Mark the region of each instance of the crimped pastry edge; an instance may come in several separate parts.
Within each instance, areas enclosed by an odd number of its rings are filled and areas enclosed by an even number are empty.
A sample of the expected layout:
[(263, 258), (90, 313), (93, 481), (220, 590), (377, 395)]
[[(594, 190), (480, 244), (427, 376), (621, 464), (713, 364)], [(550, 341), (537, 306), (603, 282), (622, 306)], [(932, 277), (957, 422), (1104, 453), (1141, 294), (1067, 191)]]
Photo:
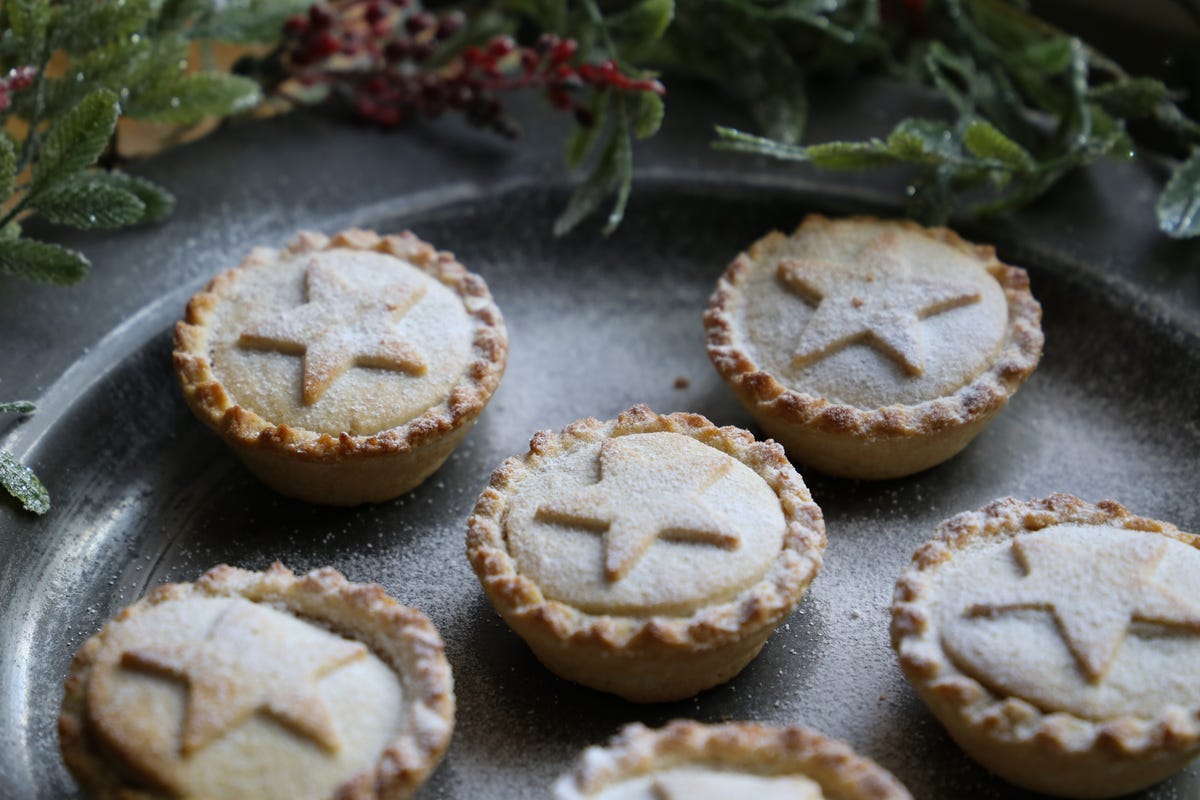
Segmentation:
[[(331, 236), (302, 230), (283, 251), (255, 247), (237, 267), (221, 273), (187, 303), (185, 319), (175, 325), (173, 362), (187, 403), (197, 417), (232, 442), (247, 447), (287, 454), (307, 461), (335, 461), (350, 457), (378, 456), (408, 452), (474, 421), (499, 385), (507, 361), (507, 336), (503, 318), (482, 278), (468, 271), (451, 253), (436, 250), (410, 232), (382, 236), (367, 230), (351, 229)], [(211, 330), (208, 324), (224, 290), (235, 283), (243, 271), (270, 267), (277, 259), (338, 248), (383, 253), (401, 258), (457, 293), (474, 325), (472, 356), (462, 378), (451, 390), (446, 399), (405, 424), (368, 435), (318, 433), (284, 423), (278, 425), (237, 404), (225, 390), (213, 371), (210, 355)]]
[(704, 314), (708, 353), (716, 369), (741, 397), (749, 399), (758, 410), (784, 423), (824, 432), (844, 434), (867, 440), (882, 438), (904, 438), (942, 432), (998, 411), (1035, 369), (1040, 359), (1044, 338), (1040, 326), (1041, 308), (1030, 292), (1027, 271), (998, 261), (994, 246), (970, 243), (946, 227), (927, 228), (909, 220), (886, 220), (866, 214), (832, 220), (820, 214), (808, 214), (792, 235), (799, 236), (806, 228), (847, 222), (885, 224), (934, 239), (982, 262), (1004, 291), (1009, 311), (1005, 344), (990, 367), (951, 395), (913, 404), (897, 404), (866, 410), (786, 387), (770, 373), (760, 369), (739, 341), (733, 314), (741, 293), (741, 286), (768, 245), (790, 238), (776, 230), (751, 245), (748, 252), (739, 253), (720, 278)]
[(1096, 751), (1126, 760), (1168, 751), (1183, 754), (1200, 748), (1200, 708), (1188, 709), (1172, 706), (1154, 720), (1123, 716), (1101, 721), (1086, 720), (1065, 712), (1046, 712), (1019, 698), (998, 696), (957, 668), (941, 647), (929, 608), (937, 570), (959, 551), (985, 539), (1006, 539), (1059, 524), (1103, 525), (1166, 536), (1200, 550), (1200, 536), (1184, 532), (1169, 523), (1135, 515), (1113, 499), (1092, 504), (1072, 495), (1058, 492), (1042, 499), (1022, 501), (1009, 497), (995, 500), (977, 511), (959, 513), (938, 525), (935, 538), (920, 546), (896, 583), (892, 609), (891, 638), (905, 676), (923, 698), (929, 696), (954, 709), (960, 721), (973, 735), (1010, 744), (1025, 744), (1050, 758), (1075, 756)]
[[(500, 612), (572, 645), (597, 646), (605, 650), (649, 654), (712, 648), (738, 641), (752, 632), (777, 625), (799, 602), (821, 566), (825, 539), (823, 514), (777, 443), (755, 441), (751, 433), (732, 426), (718, 427), (701, 415), (688, 413), (657, 415), (645, 405), (636, 405), (609, 422), (585, 417), (558, 432), (540, 431), (531, 438), (530, 450), (524, 457), (509, 457), (493, 472), (489, 485), (481, 494), (468, 521), (467, 554), (474, 571)], [(678, 432), (734, 457), (760, 475), (778, 496), (786, 523), (783, 549), (765, 576), (731, 600), (701, 609), (687, 617), (656, 616), (642, 617), (590, 614), (545, 596), (535, 583), (519, 573), (508, 548), (503, 526), (508, 492), (529, 473), (529, 465), (575, 445), (623, 435), (653, 432)]]
[(912, 800), (912, 796), (891, 773), (845, 744), (800, 725), (775, 727), (753, 722), (739, 722), (709, 725), (689, 720), (673, 720), (661, 729), (651, 729), (637, 722), (623, 728), (605, 747), (592, 746), (582, 753), (571, 770), (560, 777), (554, 786), (554, 800), (585, 800), (621, 780), (634, 778), (655, 770), (690, 765), (740, 768), (752, 774), (769, 775), (801, 774), (819, 783), (825, 792), (842, 800)]
[(283, 608), (310, 623), (350, 637), (365, 644), (400, 676), (409, 726), (386, 745), (372, 767), (350, 777), (330, 796), (330, 800), (404, 800), (412, 796), (439, 762), (449, 744), (453, 729), (455, 705), (453, 680), (440, 635), (424, 613), (395, 601), (380, 585), (352, 583), (334, 568), (323, 568), (298, 576), (276, 561), (264, 572), (249, 571), (223, 564), (211, 568), (192, 583), (165, 583), (123, 610), (81, 646), (73, 660), (64, 685), (64, 698), (58, 724), (61, 751), (68, 768), (90, 797), (100, 800), (163, 800), (163, 796), (131, 784), (99, 751), (88, 729), (86, 698), (89, 676), (97, 657), (103, 653), (111, 627), (157, 604), (195, 597), (238, 597)]

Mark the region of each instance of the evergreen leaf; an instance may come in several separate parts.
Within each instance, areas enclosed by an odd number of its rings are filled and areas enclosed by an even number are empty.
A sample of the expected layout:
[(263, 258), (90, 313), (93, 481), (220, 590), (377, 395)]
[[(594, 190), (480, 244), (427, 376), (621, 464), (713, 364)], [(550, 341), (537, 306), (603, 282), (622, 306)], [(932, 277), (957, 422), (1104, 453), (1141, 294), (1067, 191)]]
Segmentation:
[(660, 129), (666, 111), (662, 99), (657, 93), (642, 91), (632, 95), (630, 102), (634, 105), (631, 115), (633, 120), (633, 131), (635, 136), (641, 140), (652, 136)]
[(1072, 50), (1072, 60), (1067, 74), (1068, 80), (1069, 99), (1062, 115), (1065, 124), (1061, 125), (1059, 133), (1060, 141), (1068, 153), (1074, 153), (1087, 146), (1092, 135), (1092, 122), (1089, 105), (1087, 101), (1088, 85), (1088, 64), (1086, 50), (1080, 40), (1072, 38), (1071, 42)]
[(74, 284), (84, 277), (90, 267), (90, 262), (80, 253), (52, 244), (22, 238), (16, 239), (0, 240), (0, 274), (7, 274), (27, 280), (62, 285)]
[(615, 231), (623, 219), (632, 187), (632, 146), (627, 113), (621, 113), (615, 133), (618, 141), (615, 165), (617, 171), (616, 182), (616, 198), (603, 229), (604, 235), (609, 235)]
[(1044, 194), (1065, 174), (1067, 167), (1044, 168), (1024, 179), (1019, 189), (996, 200), (978, 204), (971, 210), (974, 215), (983, 217), (1006, 212), (1026, 205)]
[(1103, 139), (1108, 138), (1112, 140), (1112, 147), (1108, 149), (1107, 153), (1115, 158), (1126, 160), (1134, 159), (1134, 142), (1126, 130), (1124, 120), (1115, 118), (1098, 105), (1092, 104), (1093, 127), (1097, 137)]
[(899, 160), (919, 162), (936, 160), (936, 156), (928, 149), (924, 138), (912, 132), (901, 130), (894, 130), (887, 138), (887, 147)]
[(159, 34), (171, 31), (180, 31), (188, 27), (188, 25), (212, 9), (214, 5), (214, 0), (164, 0), (159, 12), (155, 27)]
[(929, 48), (924, 59), (925, 68), (931, 80), (958, 112), (962, 116), (970, 116), (974, 111), (975, 104), (972, 90), (977, 81), (973, 65), (970, 61), (955, 54), (940, 42), (934, 42)]
[(192, 28), (189, 35), (195, 39), (206, 39), (245, 44), (273, 44), (278, 41), (282, 27), (289, 16), (304, 11), (312, 4), (312, 0), (229, 0), (211, 14), (201, 19)]
[(128, 38), (100, 46), (73, 60), (70, 74), (61, 78), (52, 78), (45, 81), (44, 113), (52, 115), (64, 113), (78, 103), (79, 99), (96, 88), (106, 88), (127, 99), (132, 95), (146, 91), (163, 82), (176, 79), (183, 74), (188, 54), (188, 42), (179, 34), (164, 34), (153, 37)]
[(1018, 51), (1015, 60), (1027, 68), (1042, 76), (1053, 76), (1064, 72), (1070, 67), (1073, 56), (1073, 49), (1070, 37), (1058, 36), (1051, 39), (1035, 42)]
[(1200, 148), (1196, 148), (1173, 172), (1155, 206), (1160, 229), (1170, 237), (1180, 239), (1200, 236)]
[(805, 148), (810, 162), (819, 167), (835, 170), (854, 170), (871, 169), (896, 164), (898, 160), (886, 143), (877, 139), (861, 142), (834, 142), (812, 145)]
[(1174, 102), (1161, 104), (1155, 114), (1155, 120), (1168, 129), (1184, 136), (1200, 140), (1200, 123), (1186, 116)]
[(97, 89), (86, 96), (71, 110), (59, 118), (48, 134), (40, 150), (39, 157), (33, 171), (31, 201), (41, 192), (93, 164), (104, 150), (114, 130), (119, 113), (117, 95), (106, 89)]
[(125, 78), (119, 86), (108, 85), (112, 89), (122, 91), (123, 109), (139, 95), (154, 91), (168, 83), (178, 81), (187, 72), (190, 44), (186, 37), (179, 33), (165, 33), (149, 39), (150, 47), (135, 59), (130, 59), (124, 70)]
[(555, 221), (553, 230), (556, 236), (563, 236), (599, 208), (607, 196), (616, 188), (621, 175), (622, 148), (628, 148), (628, 132), (619, 125), (615, 125), (610, 131), (607, 143), (599, 158), (590, 173), (572, 195), (567, 205)]
[(15, 413), (26, 414), (34, 412), (37, 409), (34, 403), (27, 401), (11, 401), (9, 402), (0, 402), (0, 413)]
[(14, 37), (15, 59), (19, 64), (40, 64), (43, 60), (51, 11), (48, 0), (9, 0), (5, 5), (8, 15), (8, 21)]
[(1030, 100), (1033, 106), (1042, 110), (1056, 115), (1067, 101), (1067, 96), (1062, 90), (1054, 76), (1047, 76), (1029, 67), (1023, 61), (1015, 60), (1010, 66), (1012, 78)]
[[(1028, 9), (1028, 0), (1016, 0), (1012, 2), (992, 3), (975, 3), (968, 0), (970, 19), (974, 24), (975, 29), (985, 41), (990, 40), (998, 47), (1007, 51), (1016, 51), (1045, 40), (1048, 28), (1042, 25), (1029, 25), (1029, 18), (1018, 9)], [(951, 0), (955, 4), (953, 9), (960, 18), (964, 9), (961, 0)]]
[(913, 190), (907, 203), (906, 212), (908, 216), (926, 225), (945, 225), (954, 206), (954, 196), (952, 186), (953, 168), (946, 164), (940, 164), (922, 172), (913, 184)]
[(7, 198), (12, 194), (16, 175), (16, 164), (17, 154), (12, 140), (5, 136), (0, 136), (0, 198)]
[(1006, 136), (997, 128), (986, 121), (976, 120), (969, 124), (963, 134), (963, 143), (972, 154), (980, 158), (995, 159), (1020, 172), (1028, 172), (1034, 168), (1035, 163), (1031, 154), (1014, 141)]
[(776, 27), (782, 22), (798, 23), (814, 29), (843, 45), (851, 45), (856, 42), (857, 34), (849, 28), (837, 23), (830, 17), (831, 13), (838, 10), (840, 2), (812, 2), (805, 0), (788, 0), (771, 6), (745, 2), (745, 0), (723, 0), (724, 4), (737, 13), (747, 15)]
[(146, 91), (131, 96), (125, 110), (128, 117), (162, 123), (193, 124), (211, 116), (227, 116), (254, 107), (261, 99), (260, 88), (256, 82), (246, 77), (220, 73), (194, 73), (181, 76), (176, 80), (164, 82)]
[(961, 151), (950, 124), (941, 121), (922, 118), (908, 118), (898, 123), (889, 136), (887, 142), (889, 151), (899, 159), (913, 162), (932, 163), (961, 157)]
[(175, 198), (168, 190), (149, 180), (122, 172), (113, 172), (96, 174), (93, 179), (102, 181), (115, 188), (123, 190), (133, 195), (143, 204), (144, 210), (142, 217), (136, 221), (142, 223), (156, 223), (165, 219), (173, 212), (176, 202)]
[(575, 125), (568, 137), (565, 158), (568, 168), (575, 169), (584, 162), (593, 149), (601, 134), (607, 126), (610, 103), (614, 93), (604, 91), (595, 93), (588, 107), (593, 116), (593, 124), (589, 126)]
[(1130, 118), (1140, 118), (1152, 115), (1160, 105), (1168, 99), (1168, 88), (1159, 80), (1148, 78), (1134, 78), (1097, 87), (1088, 91), (1088, 99), (1098, 104), (1108, 112), (1119, 117)]
[(804, 74), (790, 57), (783, 46), (772, 39), (765, 41), (759, 57), (759, 68), (762, 72), (762, 82), (760, 88), (749, 96), (750, 110), (766, 134), (786, 143), (796, 143), (801, 140), (808, 118), (808, 100)]
[(143, 30), (155, 16), (157, 4), (151, 0), (121, 0), (117, 2), (98, 2), (94, 0), (83, 2), (76, 1), (65, 3), (57, 19), (53, 34), (55, 44), (72, 54), (81, 54), (107, 43), (126, 39)]
[(104, 180), (102, 176), (85, 175), (75, 179), (59, 183), (52, 188), (37, 195), (36, 200), (33, 204), (39, 213), (51, 222), (86, 230), (123, 227), (142, 221), (147, 208), (135, 194)]
[(737, 129), (716, 125), (717, 140), (712, 145), (714, 149), (768, 156), (782, 160), (797, 161), (808, 161), (808, 148), (746, 133)]
[(627, 10), (609, 17), (604, 22), (611, 35), (621, 41), (624, 49), (636, 50), (659, 40), (673, 19), (675, 11), (674, 0), (643, 0)]
[(18, 462), (9, 452), (0, 450), (0, 482), (14, 498), (20, 502), (25, 510), (41, 515), (46, 513), (50, 508), (50, 498), (48, 492), (32, 470)]

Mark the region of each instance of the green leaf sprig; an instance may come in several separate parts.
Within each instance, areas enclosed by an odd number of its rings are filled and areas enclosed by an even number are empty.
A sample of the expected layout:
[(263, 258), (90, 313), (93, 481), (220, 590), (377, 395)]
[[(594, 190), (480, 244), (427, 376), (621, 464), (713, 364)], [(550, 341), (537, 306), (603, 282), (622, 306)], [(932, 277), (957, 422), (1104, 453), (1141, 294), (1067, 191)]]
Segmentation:
[[(599, 210), (609, 197), (614, 198), (603, 228), (606, 235), (613, 232), (623, 220), (632, 188), (634, 140), (652, 137), (660, 129), (665, 112), (663, 97), (651, 92), (630, 93), (606, 91), (597, 93), (588, 109), (589, 125), (576, 124), (567, 139), (565, 156), (568, 169), (586, 168), (586, 175), (553, 225), (555, 234), (562, 235)], [(530, 21), (540, 29), (577, 40), (581, 62), (612, 59), (627, 76), (640, 79), (658, 78), (658, 72), (635, 65), (657, 49), (675, 17), (675, 0), (639, 0), (618, 13), (605, 15), (595, 0), (508, 0), (499, 5), (507, 13)]]
[[(91, 265), (81, 252), (24, 236), (22, 222), (34, 213), (53, 223), (81, 229), (113, 228), (161, 220), (171, 213), (175, 200), (167, 190), (148, 180), (100, 167), (109, 158), (112, 137), (120, 116), (186, 125), (211, 117), (223, 117), (255, 105), (262, 95), (256, 81), (216, 71), (188, 72), (192, 43), (215, 39), (245, 42), (275, 39), (287, 15), (308, 4), (299, 0), (232, 0), (218, 7), (214, 0), (124, 0), (115, 3), (92, 0), (10, 0), (0, 6), (0, 184), (0, 273), (35, 282), (70, 285), (85, 277)], [(36, 475), (8, 452), (0, 451), (0, 483), (30, 511), (42, 515), (50, 508), (49, 494)], [(0, 403), (0, 412), (30, 413), (32, 403)]]
[[(50, 509), (50, 498), (48, 492), (32, 470), (22, 464), (6, 451), (0, 450), (0, 483), (12, 497), (19, 501), (24, 509), (39, 515), (45, 514)], [(32, 413), (35, 409), (35, 404), (25, 401), (0, 402), (0, 413), (18, 413), (23, 414)]]
[[(1108, 58), (1005, 0), (936, 0), (926, 5), (923, 21), (931, 30), (927, 38), (899, 43), (877, 19), (870, 41), (891, 43), (878, 60), (896, 74), (933, 89), (946, 100), (952, 115), (945, 119), (909, 118), (898, 123), (884, 138), (797, 145), (797, 136), (768, 128), (766, 137), (718, 126), (716, 148), (809, 163), (830, 170), (862, 170), (904, 165), (914, 171), (909, 212), (935, 224), (962, 210), (988, 215), (1021, 207), (1045, 193), (1070, 171), (1105, 157), (1132, 158), (1137, 150), (1127, 127), (1130, 120), (1147, 120), (1192, 155), (1177, 166), (1156, 206), (1160, 229), (1176, 238), (1200, 236), (1200, 125), (1185, 115), (1160, 80), (1132, 76)], [(829, 0), (820, 12), (832, 20), (855, 3)]]
[(33, 213), (51, 222), (81, 229), (113, 228), (161, 220), (171, 212), (175, 200), (167, 190), (147, 180), (100, 167), (111, 160), (110, 143), (120, 116), (186, 126), (210, 117), (224, 117), (255, 105), (261, 96), (259, 86), (250, 79), (217, 71), (187, 71), (193, 42), (219, 38), (246, 42), (265, 35), (275, 38), (286, 16), (304, 5), (296, 0), (234, 0), (219, 7), (211, 0), (123, 0), (117, 3), (88, 0), (13, 0), (0, 6), (0, 73), (9, 76), (0, 81), (0, 207), (0, 272), (33, 281), (69, 284), (85, 277), (90, 265), (83, 253), (24, 237), (21, 222)]

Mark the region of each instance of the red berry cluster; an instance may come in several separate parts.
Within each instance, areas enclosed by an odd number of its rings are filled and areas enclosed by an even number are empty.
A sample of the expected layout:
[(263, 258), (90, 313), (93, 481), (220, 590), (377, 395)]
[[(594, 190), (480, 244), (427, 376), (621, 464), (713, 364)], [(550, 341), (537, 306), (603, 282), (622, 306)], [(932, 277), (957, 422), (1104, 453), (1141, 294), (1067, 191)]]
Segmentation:
[(541, 88), (555, 108), (573, 112), (581, 125), (593, 124), (591, 113), (576, 97), (580, 89), (665, 92), (660, 82), (625, 76), (614, 61), (574, 65), (579, 45), (573, 40), (545, 34), (534, 47), (520, 47), (508, 36), (496, 36), (482, 46), (470, 46), (436, 68), (429, 65), (464, 28), (466, 21), (461, 12), (453, 11), (437, 16), (413, 6), (413, 0), (344, 0), (334, 8), (322, 2), (286, 21), (284, 49), (285, 61), (292, 76), (305, 86), (322, 85), (350, 101), (361, 118), (387, 128), (397, 126), (413, 113), (434, 119), (449, 110), (463, 113), (470, 123), (513, 137), (518, 131), (496, 96), (498, 92), (527, 88)]
[(31, 86), (37, 74), (37, 68), (32, 66), (26, 66), (12, 69), (0, 80), (0, 111), (7, 109), (12, 101), (11, 94)]

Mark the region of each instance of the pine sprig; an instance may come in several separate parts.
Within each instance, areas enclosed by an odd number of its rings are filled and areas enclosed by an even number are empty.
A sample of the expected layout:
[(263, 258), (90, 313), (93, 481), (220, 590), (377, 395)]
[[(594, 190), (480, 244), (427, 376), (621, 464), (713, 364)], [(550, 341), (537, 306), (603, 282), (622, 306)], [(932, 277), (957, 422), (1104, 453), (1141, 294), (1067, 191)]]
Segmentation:
[[(36, 213), (50, 222), (84, 229), (109, 228), (162, 220), (173, 209), (174, 197), (152, 181), (100, 168), (120, 116), (184, 124), (235, 113), (257, 103), (261, 95), (258, 83), (243, 77), (211, 72), (187, 72), (190, 42), (208, 37), (253, 41), (266, 29), (276, 38), (284, 20), (299, 4), (294, 0), (234, 0), (219, 6), (212, 0), (125, 0), (116, 3), (87, 0), (9, 0), (0, 10), (0, 274), (35, 282), (65, 285), (82, 281), (91, 266), (83, 253), (23, 236), (22, 220)], [(9, 453), (0, 450), (0, 484), (28, 510), (42, 515), (50, 509), (49, 494), (35, 474)], [(30, 413), (32, 403), (0, 403), (0, 412)], [(10, 120), (20, 120), (23, 137), (15, 138), (8, 133)]]
[(98, 88), (83, 98), (81, 102), (58, 119), (41, 143), (37, 160), (34, 164), (28, 202), (35, 202), (39, 194), (60, 185), (67, 179), (76, 177), (85, 169), (95, 163), (106, 146), (115, 128), (120, 112), (117, 95), (108, 89)]
[(23, 139), (0, 138), (0, 273), (35, 281), (68, 284), (83, 279), (90, 265), (82, 254), (53, 245), (24, 238), (18, 223), (34, 213), (53, 223), (84, 229), (119, 227), (162, 220), (175, 203), (168, 191), (146, 180), (103, 169), (100, 162), (112, 163), (111, 140), (120, 116), (188, 126), (210, 117), (223, 117), (254, 106), (262, 95), (256, 81), (222, 72), (191, 72), (188, 68), (192, 42), (216, 34), (241, 41), (254, 40), (269, 26), (277, 35), (284, 18), (300, 4), (295, 0), (237, 0), (219, 5), (212, 0), (127, 0), (101, 3), (78, 0), (17, 0), (0, 6), (0, 76), (0, 127), (4, 129), (13, 117), (22, 121)]

